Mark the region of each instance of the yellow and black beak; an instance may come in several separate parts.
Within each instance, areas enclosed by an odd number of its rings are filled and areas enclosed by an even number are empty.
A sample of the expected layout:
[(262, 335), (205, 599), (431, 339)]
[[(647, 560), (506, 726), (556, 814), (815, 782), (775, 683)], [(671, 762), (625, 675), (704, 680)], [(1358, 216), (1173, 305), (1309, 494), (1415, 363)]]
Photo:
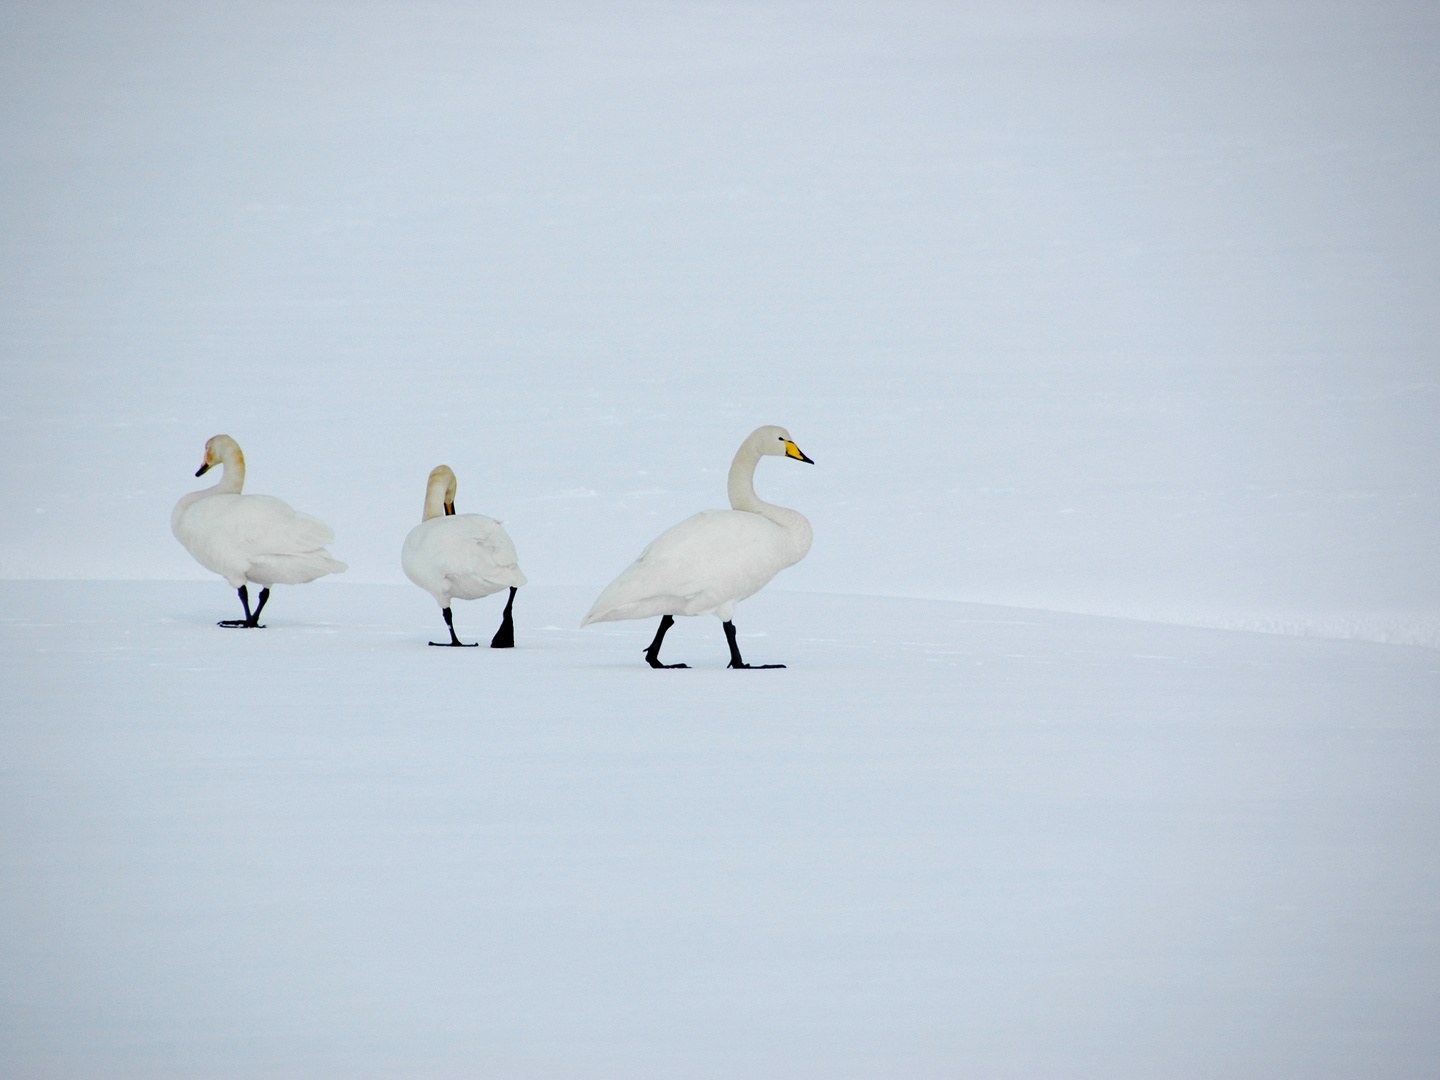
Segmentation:
[(807, 457), (798, 447), (793, 441), (785, 440), (785, 456), (800, 461), (813, 464), (813, 460)]
[(195, 476), (199, 477), (205, 474), (211, 467), (210, 462), (206, 462), (196, 471)]
[(453, 502), (445, 502), (444, 505), (445, 516), (454, 516), (456, 512), (454, 506)]

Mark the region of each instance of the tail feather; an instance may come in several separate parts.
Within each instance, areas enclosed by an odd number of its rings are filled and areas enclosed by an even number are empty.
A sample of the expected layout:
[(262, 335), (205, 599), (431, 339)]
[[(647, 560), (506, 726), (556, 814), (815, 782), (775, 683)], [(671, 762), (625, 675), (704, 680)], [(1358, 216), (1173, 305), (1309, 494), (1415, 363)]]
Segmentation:
[(348, 569), (347, 564), (334, 559), (324, 549), (300, 554), (265, 554), (253, 558), (247, 575), (250, 580), (265, 584), (297, 584), (309, 582), (326, 575), (341, 573)]

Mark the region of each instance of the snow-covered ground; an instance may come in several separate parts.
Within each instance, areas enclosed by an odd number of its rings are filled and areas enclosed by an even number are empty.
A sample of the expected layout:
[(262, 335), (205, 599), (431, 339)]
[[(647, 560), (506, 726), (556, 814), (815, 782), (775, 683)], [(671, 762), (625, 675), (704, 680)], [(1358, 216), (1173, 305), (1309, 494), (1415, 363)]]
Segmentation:
[[(409, 586), (324, 585), (278, 592), (264, 633), (214, 628), (233, 600), (222, 583), (11, 583), (0, 586), (4, 694), (0, 993), (5, 1076), (764, 1076), (1423, 1077), (1440, 1061), (1440, 657), (1428, 649), (1223, 632), (956, 603), (768, 592), (745, 606), (742, 645), (751, 659), (788, 662), (786, 671), (729, 672), (716, 620), (681, 620), (666, 648), (694, 670), (653, 672), (639, 660), (651, 627), (625, 623), (576, 631), (590, 594), (560, 587), (521, 590), (516, 651), (427, 649), (440, 624), (431, 598)], [(501, 606), (497, 599), (461, 608), (462, 637), (489, 636)]]
[[(21, 1076), (492, 1075), (1421, 1076), (1440, 1069), (1440, 912), (1434, 783), (1440, 704), (1440, 8), (1414, 3), (560, 2), (496, 5), (432, 3), (7, 3), (0, 13), (0, 1074)], [(784, 424), (816, 465), (765, 460), (756, 487), (814, 523), (814, 550), (736, 614), (746, 657), (787, 671), (728, 673), (714, 620), (682, 621), (665, 648), (695, 671), (653, 673), (639, 662), (653, 623), (575, 628), (596, 593), (662, 528), (722, 500), (733, 449), (759, 423)], [(262, 634), (217, 630), (239, 604), (169, 536), (168, 515), (218, 432), (245, 447), (249, 491), (278, 495), (334, 526), (342, 578), (275, 592)], [(400, 576), (399, 548), (438, 462), (459, 474), (458, 508), (503, 518), (526, 571), (514, 654), (425, 648), (444, 629), (432, 601)], [(487, 640), (499, 618), (497, 599), (456, 607), (463, 638)]]

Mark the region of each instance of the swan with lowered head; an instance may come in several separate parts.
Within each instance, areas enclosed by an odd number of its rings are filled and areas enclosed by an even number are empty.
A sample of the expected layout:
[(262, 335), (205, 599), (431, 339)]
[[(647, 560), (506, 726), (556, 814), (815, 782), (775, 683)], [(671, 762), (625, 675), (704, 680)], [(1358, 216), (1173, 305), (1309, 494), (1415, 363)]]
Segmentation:
[[(202, 566), (223, 576), (238, 593), (246, 618), (220, 621), (219, 626), (260, 628), (259, 616), (268, 599), (271, 585), (307, 583), (327, 574), (343, 572), (348, 566), (332, 558), (324, 546), (335, 541), (332, 529), (313, 517), (296, 511), (282, 500), (266, 495), (244, 495), (245, 461), (239, 445), (228, 435), (216, 435), (206, 443), (204, 459), (195, 476), (201, 476), (218, 463), (224, 469), (217, 485), (185, 495), (172, 511), (172, 532)], [(247, 581), (262, 585), (255, 612), (250, 611)]]
[(766, 426), (756, 429), (737, 450), (727, 479), (731, 510), (704, 510), (659, 535), (601, 594), (582, 623), (662, 616), (657, 634), (644, 655), (652, 668), (686, 668), (685, 664), (662, 664), (659, 659), (660, 646), (676, 615), (714, 614), (722, 620), (730, 653), (729, 668), (777, 668), (785, 665), (751, 665), (744, 662), (738, 649), (732, 616), (737, 603), (758, 591), (781, 570), (802, 560), (812, 545), (812, 528), (799, 512), (766, 503), (756, 496), (752, 478), (761, 456), (781, 456), (812, 464), (782, 427)]
[(515, 547), (499, 521), (479, 514), (457, 515), (453, 506), (458, 483), (451, 468), (440, 464), (429, 474), (422, 522), (409, 533), (402, 548), (402, 566), (409, 579), (432, 595), (440, 605), (451, 638), (450, 642), (429, 642), (436, 646), (463, 646), (453, 628), (451, 599), (477, 599), (510, 587), (501, 625), (491, 641), (491, 648), (514, 648), (513, 604), (517, 589), (528, 581), (519, 568)]

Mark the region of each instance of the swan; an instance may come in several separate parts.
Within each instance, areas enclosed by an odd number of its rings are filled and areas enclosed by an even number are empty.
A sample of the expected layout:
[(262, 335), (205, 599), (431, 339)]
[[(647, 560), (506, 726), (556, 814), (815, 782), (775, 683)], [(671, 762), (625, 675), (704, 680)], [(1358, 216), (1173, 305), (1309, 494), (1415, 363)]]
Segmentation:
[(784, 668), (784, 664), (751, 665), (744, 662), (738, 649), (732, 616), (737, 603), (757, 592), (779, 571), (800, 561), (812, 547), (812, 528), (799, 512), (766, 503), (757, 497), (752, 480), (761, 456), (781, 456), (813, 464), (782, 427), (761, 426), (739, 446), (728, 475), (728, 492), (732, 510), (704, 510), (662, 533), (602, 592), (582, 623), (661, 616), (660, 628), (644, 655), (651, 668), (686, 668), (686, 664), (661, 664), (659, 657), (660, 646), (676, 615), (715, 614), (722, 621), (730, 653), (729, 668)]
[(491, 648), (514, 648), (512, 608), (517, 589), (528, 581), (519, 568), (514, 545), (499, 521), (479, 514), (456, 515), (453, 502), (457, 488), (456, 476), (446, 464), (434, 468), (428, 478), (422, 522), (407, 535), (402, 550), (402, 566), (409, 579), (432, 595), (440, 605), (451, 638), (449, 642), (429, 642), (436, 646), (463, 646), (454, 629), (450, 604), (452, 599), (477, 599), (509, 587), (509, 596), (502, 617), (502, 623), (491, 641)]
[[(216, 435), (206, 443), (203, 463), (194, 475), (200, 477), (217, 464), (224, 466), (217, 485), (185, 495), (172, 511), (172, 532), (201, 565), (223, 576), (238, 593), (246, 618), (220, 621), (219, 626), (261, 628), (259, 617), (268, 599), (271, 585), (307, 583), (327, 574), (345, 572), (347, 565), (332, 558), (324, 546), (335, 541), (332, 529), (313, 517), (296, 511), (282, 500), (266, 495), (242, 495), (246, 464), (240, 447), (230, 435)], [(257, 607), (251, 613), (246, 581), (262, 585)]]

